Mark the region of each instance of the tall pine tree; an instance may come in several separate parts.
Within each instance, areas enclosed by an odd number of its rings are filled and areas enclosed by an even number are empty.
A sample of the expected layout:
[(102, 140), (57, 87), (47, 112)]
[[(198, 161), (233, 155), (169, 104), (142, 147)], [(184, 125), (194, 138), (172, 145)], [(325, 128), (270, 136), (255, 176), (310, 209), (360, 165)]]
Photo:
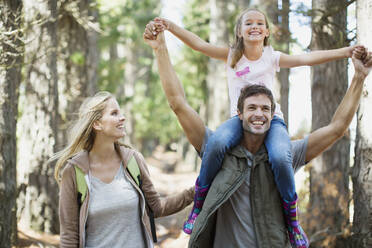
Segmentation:
[(12, 247), (17, 237), (16, 204), (17, 191), (16, 178), (16, 127), (18, 112), (18, 103), (19, 87), (21, 80), (21, 71), (23, 59), (23, 43), (22, 38), (23, 34), (21, 29), (22, 23), (22, 0), (5, 0), (0, 6), (0, 203), (0, 247), (8, 248)]
[[(327, 151), (312, 161), (312, 166), (310, 172), (310, 213), (312, 217), (309, 221), (310, 230), (305, 230), (311, 235), (317, 232), (320, 234), (313, 238), (328, 247), (335, 247), (336, 234), (341, 232), (346, 228), (349, 223), (349, 169), (350, 141), (348, 136), (344, 136)], [(312, 89), (311, 87), (312, 105), (312, 131), (328, 124), (347, 89), (348, 80), (347, 73), (347, 60), (344, 59), (312, 67), (311, 73)], [(312, 37), (310, 46), (312, 50), (320, 50), (340, 48), (348, 45), (346, 38), (346, 12), (347, 0), (312, 0)]]

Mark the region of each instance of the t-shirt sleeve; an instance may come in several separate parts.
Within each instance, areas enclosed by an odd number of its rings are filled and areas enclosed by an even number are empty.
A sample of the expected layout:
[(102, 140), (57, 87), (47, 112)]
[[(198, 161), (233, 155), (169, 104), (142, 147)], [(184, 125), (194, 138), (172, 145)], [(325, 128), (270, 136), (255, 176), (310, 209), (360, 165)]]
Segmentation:
[(306, 164), (306, 153), (308, 141), (308, 136), (303, 139), (291, 141), (291, 145), (293, 161), (293, 167), (295, 172), (297, 172), (300, 168)]
[(203, 141), (202, 147), (201, 148), (200, 153), (198, 153), (200, 157), (202, 157), (205, 149), (205, 147), (208, 142), (209, 137), (213, 134), (213, 130), (212, 132), (208, 127), (205, 127), (205, 135)]

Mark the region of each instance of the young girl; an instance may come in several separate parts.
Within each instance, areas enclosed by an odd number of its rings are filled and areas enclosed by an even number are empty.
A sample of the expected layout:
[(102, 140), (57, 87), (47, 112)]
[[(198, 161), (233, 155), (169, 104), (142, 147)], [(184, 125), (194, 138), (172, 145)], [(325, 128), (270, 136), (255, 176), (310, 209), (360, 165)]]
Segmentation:
[[(171, 197), (163, 198), (156, 192), (150, 179), (148, 169), (142, 155), (117, 141), (125, 135), (124, 126), (125, 117), (120, 113), (119, 106), (115, 98), (108, 92), (99, 92), (94, 96), (85, 100), (82, 105), (79, 112), (79, 118), (71, 131), (71, 143), (63, 150), (55, 155), (52, 159), (58, 159), (55, 171), (55, 176), (60, 185), (59, 215), (60, 219), (60, 247), (111, 247), (124, 248), (153, 247), (148, 216), (148, 211), (152, 210), (155, 217), (170, 215), (181, 210), (192, 202), (194, 192), (193, 187)], [(78, 199), (77, 180), (74, 167), (80, 168), (85, 175), (88, 191), (81, 205)], [(130, 160), (134, 158), (140, 171), (141, 179), (140, 187), (135, 183), (126, 168)], [(64, 167), (61, 179), (60, 176), (62, 167)]]
[[(225, 61), (227, 65), (227, 74), (230, 102), (231, 118), (219, 127), (209, 140), (202, 158), (202, 162), (200, 174), (196, 182), (196, 192), (193, 209), (184, 225), (184, 232), (191, 234), (194, 223), (201, 210), (210, 185), (220, 168), (226, 151), (239, 143), (243, 132), (240, 120), (237, 116), (237, 101), (241, 90), (244, 86), (252, 84), (261, 84), (272, 90), (276, 71), (279, 71), (280, 67), (287, 68), (306, 65), (314, 65), (338, 59), (351, 57), (354, 47), (347, 47), (339, 49), (320, 51), (316, 51), (301, 55), (289, 55), (276, 51), (269, 45), (268, 40), (270, 34), (267, 18), (261, 11), (254, 9), (248, 9), (240, 14), (235, 27), (235, 41), (231, 48), (214, 46), (206, 42), (194, 34), (176, 25), (170, 21), (162, 18), (155, 18), (151, 25), (154, 35), (164, 30), (168, 30), (193, 49), (199, 51), (208, 56)], [(295, 189), (294, 175), (292, 164), (290, 141), (279, 105), (277, 105), (274, 118), (271, 123), (271, 127), (266, 138), (265, 143), (277, 186), (283, 200), (283, 206), (292, 247), (308, 247), (309, 243), (305, 234), (298, 222), (297, 205), (297, 195)]]

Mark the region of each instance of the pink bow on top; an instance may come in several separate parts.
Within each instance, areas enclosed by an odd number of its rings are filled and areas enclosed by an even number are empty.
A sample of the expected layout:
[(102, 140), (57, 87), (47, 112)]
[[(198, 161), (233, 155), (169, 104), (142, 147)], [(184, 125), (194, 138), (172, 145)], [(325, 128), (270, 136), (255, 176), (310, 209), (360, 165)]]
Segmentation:
[(249, 73), (250, 71), (250, 70), (249, 66), (246, 66), (243, 70), (239, 71), (236, 72), (236, 76), (240, 77), (244, 75)]

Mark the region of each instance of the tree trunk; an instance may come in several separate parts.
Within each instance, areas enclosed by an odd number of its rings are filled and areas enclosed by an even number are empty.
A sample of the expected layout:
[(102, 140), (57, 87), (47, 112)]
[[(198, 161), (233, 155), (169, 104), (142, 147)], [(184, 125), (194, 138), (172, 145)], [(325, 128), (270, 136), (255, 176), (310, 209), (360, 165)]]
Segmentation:
[(124, 138), (124, 142), (129, 145), (133, 145), (135, 143), (134, 147), (141, 147), (135, 138), (135, 131), (134, 129), (135, 125), (135, 121), (133, 117), (133, 98), (135, 91), (135, 83), (138, 78), (138, 73), (139, 67), (137, 50), (133, 46), (133, 44), (126, 44), (126, 45), (114, 43), (110, 45), (109, 50), (110, 62), (109, 68), (110, 73), (113, 73), (114, 75), (111, 79), (112, 83), (118, 80), (115, 74), (117, 68), (118, 60), (123, 59), (119, 57), (118, 52), (119, 48), (124, 51), (124, 57), (126, 62), (125, 66), (124, 77), (120, 78), (117, 84), (117, 88), (114, 92), (119, 103), (123, 110), (126, 120), (125, 129), (127, 134)]
[(242, 10), (246, 9), (250, 7), (251, 0), (237, 0), (236, 3), (237, 9), (238, 7), (241, 11)]
[[(137, 57), (137, 64), (139, 64), (141, 68), (138, 69), (137, 74), (137, 83), (140, 78), (144, 86), (144, 95), (146, 99), (155, 99), (154, 95), (157, 87), (152, 84), (153, 81), (151, 69), (153, 63), (145, 64), (140, 64), (140, 61)], [(150, 137), (141, 140), (141, 144), (137, 143), (138, 147), (141, 147), (141, 151), (145, 154), (150, 154), (155, 148), (159, 143), (158, 137)], [(138, 54), (137, 56), (143, 60), (144, 58), (149, 61), (153, 61), (154, 59), (152, 51), (148, 49), (141, 48), (137, 48)], [(132, 118), (131, 122), (133, 133), (133, 137), (132, 142), (140, 139), (135, 135), (136, 131), (135, 126), (136, 128), (136, 121), (134, 117), (135, 115), (135, 109), (130, 109)], [(136, 142), (133, 143), (136, 144)], [(136, 93), (136, 88), (135, 91)]]
[[(282, 0), (281, 7), (280, 9), (277, 0), (260, 0), (260, 4), (265, 10), (267, 14), (269, 19), (275, 27), (270, 27), (271, 34), (270, 40), (271, 38), (272, 46), (277, 50), (289, 54), (290, 33), (289, 28), (289, 0)], [(285, 123), (289, 126), (288, 119), (288, 107), (289, 85), (289, 68), (281, 68), (279, 72), (276, 76), (279, 83), (280, 93), (280, 106), (284, 116)]]
[[(207, 87), (207, 125), (212, 129), (214, 129), (229, 117), (230, 110), (229, 105), (227, 83), (225, 65), (222, 61), (210, 58), (208, 64)], [(228, 28), (227, 24), (229, 19), (228, 5), (229, 1), (225, 0), (209, 0), (210, 10), (211, 16), (209, 25), (210, 27), (210, 33), (209, 42), (215, 45), (227, 47), (229, 45), (228, 32)]]
[(72, 120), (76, 119), (76, 115), (83, 100), (88, 96), (94, 95), (97, 90), (97, 72), (99, 57), (97, 43), (99, 28), (97, 22), (98, 16), (98, 12), (94, 6), (95, 0), (62, 0), (60, 6), (59, 13), (60, 17), (58, 26), (59, 42), (59, 52), (60, 56), (58, 62), (60, 100), (60, 111), (63, 118), (60, 125), (62, 145), (66, 145), (67, 131), (69, 126), (67, 123)]
[(23, 59), (23, 46), (21, 26), (22, 1), (18, 0), (6, 0), (0, 7), (0, 47), (1, 52), (0, 57), (0, 130), (0, 227), (0, 247), (9, 248), (14, 244), (17, 238), (16, 200), (17, 196), (16, 173), (16, 128), (18, 112), (18, 104), (19, 86), (21, 79), (21, 71)]
[[(313, 242), (312, 247), (335, 247), (336, 235), (345, 231), (349, 223), (349, 180), (348, 180), (350, 148), (350, 141), (347, 135), (332, 146), (333, 147), (312, 161), (312, 166), (310, 170), (310, 202), (309, 215), (311, 216), (307, 222), (305, 221), (308, 225), (305, 229), (311, 237)], [(312, 83), (312, 130), (315, 130), (328, 124), (347, 89), (347, 61), (345, 59), (312, 67), (311, 75)], [(346, 4), (346, 0), (313, 0), (312, 5), (313, 10), (312, 25), (312, 33), (311, 50), (332, 49), (347, 46), (346, 35), (346, 8), (339, 7)], [(317, 236), (313, 234), (317, 232)]]
[[(372, 115), (370, 108), (372, 105), (372, 76), (369, 75), (365, 83), (365, 89), (357, 115), (357, 128), (355, 152), (355, 161), (352, 173), (354, 209), (353, 228), (353, 234), (352, 242), (362, 248), (372, 247), (372, 161), (372, 131), (370, 125), (371, 125)], [(372, 47), (372, 36), (371, 32), (372, 14), (372, 0), (357, 0), (357, 33), (358, 43), (367, 46), (371, 51)]]
[(25, 50), (26, 65), (24, 86), (20, 102), (22, 115), (19, 122), (19, 144), (18, 177), (20, 185), (20, 194), (18, 200), (19, 212), (22, 224), (35, 230), (51, 233), (58, 233), (58, 189), (54, 178), (53, 167), (47, 164), (47, 160), (56, 150), (58, 143), (57, 137), (58, 119), (57, 56), (57, 1), (53, 0), (45, 1), (26, 0), (24, 4), (25, 12), (25, 20), (30, 28), (25, 32), (27, 43)]
[(136, 147), (141, 147), (141, 144), (137, 142), (134, 136), (135, 132), (135, 121), (133, 117), (133, 112), (135, 89), (135, 84), (138, 79), (138, 71), (140, 70), (139, 66), (138, 61), (137, 49), (134, 50), (135, 44), (126, 44), (125, 52), (126, 58), (125, 73), (124, 78), (124, 82), (121, 82), (119, 86), (118, 85), (119, 90), (117, 96), (120, 101), (124, 103), (124, 112), (128, 121), (127, 120), (126, 127), (127, 134), (126, 137), (126, 143), (132, 144)]
[[(282, 7), (280, 12), (281, 20), (278, 25), (280, 28), (278, 34), (278, 40), (279, 46), (278, 50), (279, 50), (289, 55), (290, 36), (289, 25), (289, 7), (290, 5), (289, 0), (282, 0)], [(288, 116), (289, 114), (288, 106), (289, 106), (288, 102), (289, 94), (289, 68), (282, 68), (277, 76), (280, 84), (280, 101), (281, 109), (283, 113), (285, 122), (289, 128)]]

